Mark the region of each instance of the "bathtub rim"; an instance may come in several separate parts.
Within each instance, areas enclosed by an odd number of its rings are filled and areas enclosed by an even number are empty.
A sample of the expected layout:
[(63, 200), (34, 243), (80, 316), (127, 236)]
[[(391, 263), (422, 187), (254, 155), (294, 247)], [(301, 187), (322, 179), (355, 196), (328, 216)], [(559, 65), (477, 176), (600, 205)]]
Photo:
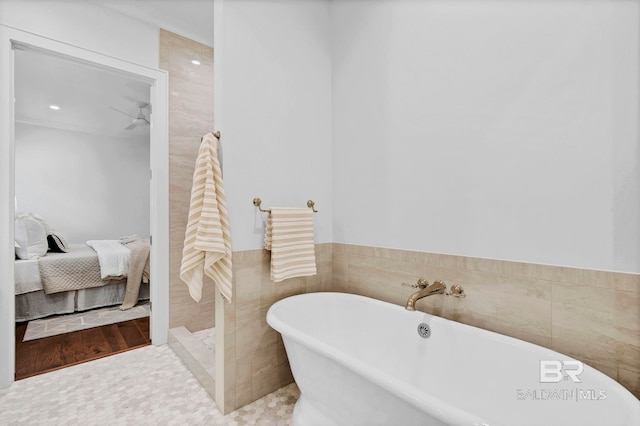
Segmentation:
[[(500, 423), (489, 422), (481, 416), (471, 414), (432, 395), (422, 391), (392, 375), (370, 367), (353, 357), (303, 333), (278, 318), (276, 314), (278, 304), (293, 303), (294, 299), (301, 297), (306, 298), (310, 296), (319, 294), (328, 295), (337, 295), (341, 297), (357, 297), (367, 299), (377, 304), (397, 306), (390, 303), (371, 298), (350, 293), (332, 292), (315, 292), (290, 296), (275, 303), (270, 307), (267, 313), (267, 323), (284, 337), (310, 348), (353, 371), (363, 378), (372, 382), (383, 389), (406, 401), (418, 409), (427, 413), (442, 422), (454, 422), (461, 425), (466, 424), (471, 425), (482, 424), (494, 426), (504, 426)], [(410, 313), (414, 315), (427, 315), (438, 320), (448, 320), (419, 311)]]
[(306, 334), (277, 317), (278, 306), (282, 307), (294, 303), (296, 299), (304, 299), (321, 295), (325, 297), (354, 298), (389, 309), (398, 310), (402, 313), (423, 318), (436, 323), (451, 322), (460, 327), (471, 330), (499, 342), (526, 349), (529, 345), (536, 351), (542, 351), (562, 359), (582, 362), (586, 371), (605, 379), (605, 383), (609, 384), (607, 391), (617, 396), (625, 403), (636, 403), (636, 412), (630, 412), (631, 420), (640, 414), (640, 400), (616, 380), (585, 363), (570, 356), (539, 345), (499, 333), (420, 311), (405, 311), (400, 305), (353, 293), (337, 292), (312, 292), (287, 297), (276, 302), (269, 308), (266, 318), (268, 324), (285, 338), (312, 349), (334, 361), (341, 364), (355, 372), (360, 376), (408, 402), (415, 407), (444, 422), (456, 422), (456, 424), (483, 424), (497, 426), (501, 424), (467, 412), (389, 374), (362, 363), (356, 358), (349, 354), (334, 348), (318, 339)]

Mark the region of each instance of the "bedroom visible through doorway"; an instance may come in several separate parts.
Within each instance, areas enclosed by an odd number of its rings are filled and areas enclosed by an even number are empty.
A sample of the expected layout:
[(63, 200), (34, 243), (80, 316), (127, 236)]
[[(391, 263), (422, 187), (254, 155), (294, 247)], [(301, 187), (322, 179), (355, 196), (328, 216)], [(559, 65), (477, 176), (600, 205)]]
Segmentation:
[(15, 221), (16, 256), (15, 264), (16, 378), (31, 376), (30, 370), (45, 372), (59, 367), (44, 364), (37, 368), (29, 360), (38, 353), (64, 366), (149, 344), (150, 254), (151, 199), (150, 194), (150, 126), (152, 109), (150, 83), (134, 76), (41, 50), (16, 45), (14, 49), (15, 69)]

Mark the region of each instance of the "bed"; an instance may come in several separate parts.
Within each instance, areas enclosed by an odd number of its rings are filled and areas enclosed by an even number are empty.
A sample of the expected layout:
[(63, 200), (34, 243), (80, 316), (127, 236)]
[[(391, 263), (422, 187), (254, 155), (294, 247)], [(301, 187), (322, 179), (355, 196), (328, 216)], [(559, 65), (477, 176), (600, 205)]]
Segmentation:
[[(98, 255), (94, 249), (84, 244), (69, 244), (67, 253), (49, 253), (37, 259), (15, 259), (15, 292), (16, 322), (22, 322), (57, 314), (66, 314), (101, 307), (122, 304), (127, 292), (127, 277), (123, 275), (102, 278)], [(142, 277), (137, 300), (149, 300), (148, 260)]]

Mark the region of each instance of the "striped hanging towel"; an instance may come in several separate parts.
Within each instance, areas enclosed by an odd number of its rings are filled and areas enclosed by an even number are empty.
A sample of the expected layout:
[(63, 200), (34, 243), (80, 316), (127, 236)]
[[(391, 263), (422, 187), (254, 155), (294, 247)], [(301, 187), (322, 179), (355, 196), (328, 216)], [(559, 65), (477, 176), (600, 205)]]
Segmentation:
[(313, 228), (313, 211), (308, 208), (272, 208), (268, 215), (265, 236), (265, 248), (271, 251), (271, 279), (275, 282), (279, 282), (289, 278), (311, 276), (317, 274), (315, 255)]
[(216, 139), (209, 133), (204, 136), (200, 147), (193, 178), (188, 222), (185, 234), (185, 239), (180, 274), (180, 278), (187, 284), (191, 297), (199, 302), (201, 298), (204, 274), (213, 279), (222, 295), (230, 302), (232, 297), (232, 255), (228, 216), (221, 171), (218, 156)]

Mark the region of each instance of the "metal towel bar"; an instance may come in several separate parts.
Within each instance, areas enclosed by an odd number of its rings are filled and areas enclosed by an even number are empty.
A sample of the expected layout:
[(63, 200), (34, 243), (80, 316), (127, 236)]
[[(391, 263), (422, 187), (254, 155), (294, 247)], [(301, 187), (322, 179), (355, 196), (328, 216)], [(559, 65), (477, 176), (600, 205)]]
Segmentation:
[[(253, 199), (253, 205), (257, 207), (258, 207), (259, 211), (262, 212), (269, 213), (272, 211), (269, 209), (263, 209), (261, 206), (262, 200), (257, 197)], [(312, 200), (308, 200), (307, 203), (307, 207), (311, 208), (312, 209), (315, 214), (319, 211), (315, 209), (315, 202)]]

